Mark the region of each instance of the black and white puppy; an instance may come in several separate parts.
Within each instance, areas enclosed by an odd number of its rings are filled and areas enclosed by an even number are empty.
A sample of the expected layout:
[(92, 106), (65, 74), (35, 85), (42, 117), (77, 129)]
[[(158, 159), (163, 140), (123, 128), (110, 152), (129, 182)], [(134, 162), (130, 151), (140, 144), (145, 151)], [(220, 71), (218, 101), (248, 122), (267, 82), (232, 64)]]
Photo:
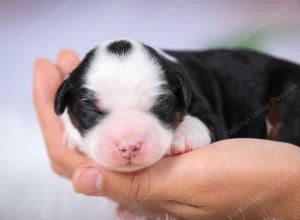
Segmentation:
[[(180, 154), (205, 145), (218, 140), (234, 137), (250, 137), (263, 138), (267, 137), (300, 145), (300, 92), (298, 86), (300, 82), (300, 66), (261, 53), (244, 50), (174, 51), (164, 51), (153, 48), (134, 40), (123, 39), (104, 42), (88, 53), (80, 64), (63, 83), (56, 94), (55, 110), (57, 114), (62, 116), (65, 125), (67, 145), (73, 148), (77, 147), (97, 163), (107, 168), (118, 171), (134, 171), (150, 166), (166, 155)], [(268, 130), (266, 121), (271, 122), (272, 128)]]

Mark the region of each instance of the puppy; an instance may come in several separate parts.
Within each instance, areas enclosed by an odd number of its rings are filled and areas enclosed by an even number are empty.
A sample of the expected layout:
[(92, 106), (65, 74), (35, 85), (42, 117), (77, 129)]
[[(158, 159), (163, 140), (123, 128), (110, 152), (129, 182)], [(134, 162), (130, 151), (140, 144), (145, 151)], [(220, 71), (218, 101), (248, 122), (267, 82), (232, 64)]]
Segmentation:
[(122, 39), (102, 43), (88, 53), (80, 64), (65, 80), (56, 94), (55, 107), (55, 112), (62, 117), (65, 125), (67, 145), (71, 148), (78, 147), (83, 152), (100, 165), (112, 170), (127, 172), (139, 170), (152, 165), (166, 155), (177, 155), (201, 147), (218, 140), (237, 137), (268, 138), (300, 145), (300, 91), (298, 86), (300, 81), (300, 66), (262, 53), (240, 49), (234, 50), (178, 51), (164, 51), (150, 47), (135, 40)]

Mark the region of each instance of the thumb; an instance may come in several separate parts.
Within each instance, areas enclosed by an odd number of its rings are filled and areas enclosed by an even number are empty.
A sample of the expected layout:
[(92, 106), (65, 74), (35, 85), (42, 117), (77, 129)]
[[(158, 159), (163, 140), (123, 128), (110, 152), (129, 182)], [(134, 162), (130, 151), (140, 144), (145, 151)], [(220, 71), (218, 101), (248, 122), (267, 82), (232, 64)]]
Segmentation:
[[(178, 191), (182, 190), (182, 184), (186, 184), (184, 180), (183, 174), (188, 173), (183, 171), (181, 165), (185, 163), (185, 161), (179, 161), (189, 159), (183, 157), (170, 157), (164, 158), (152, 167), (137, 172), (127, 173), (123, 173), (110, 171), (90, 163), (80, 167), (74, 172), (72, 180), (74, 189), (79, 193), (80, 193), (92, 196), (106, 196), (115, 199), (151, 200), (180, 200), (180, 192), (178, 195)], [(181, 169), (176, 168), (180, 163)], [(186, 191), (183, 195), (187, 196)], [(185, 190), (186, 186), (184, 186)]]

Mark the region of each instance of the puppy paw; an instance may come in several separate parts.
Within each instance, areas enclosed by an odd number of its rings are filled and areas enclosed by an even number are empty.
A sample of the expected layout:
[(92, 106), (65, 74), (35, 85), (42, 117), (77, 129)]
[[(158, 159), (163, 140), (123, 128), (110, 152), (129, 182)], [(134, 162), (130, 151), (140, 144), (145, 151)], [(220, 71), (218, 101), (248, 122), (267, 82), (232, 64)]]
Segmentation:
[(195, 117), (188, 115), (183, 118), (185, 119), (179, 124), (179, 125), (174, 132), (174, 134), (172, 144), (169, 151), (166, 155), (176, 155), (188, 152), (193, 150), (194, 149), (204, 146), (210, 143), (211, 142), (211, 138), (207, 126), (199, 119)]
[(177, 155), (188, 152), (193, 150), (193, 146), (192, 143), (187, 137), (183, 136), (176, 136), (178, 137), (174, 137), (173, 141), (171, 146), (170, 155)]

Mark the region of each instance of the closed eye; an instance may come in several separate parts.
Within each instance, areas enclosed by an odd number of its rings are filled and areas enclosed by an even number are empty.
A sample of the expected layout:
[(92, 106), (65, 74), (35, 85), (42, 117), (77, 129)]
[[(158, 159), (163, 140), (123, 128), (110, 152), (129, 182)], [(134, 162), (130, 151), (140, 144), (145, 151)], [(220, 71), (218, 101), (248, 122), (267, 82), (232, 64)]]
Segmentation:
[(108, 113), (109, 112), (105, 111), (98, 110), (97, 113), (102, 116), (104, 116), (108, 114)]

